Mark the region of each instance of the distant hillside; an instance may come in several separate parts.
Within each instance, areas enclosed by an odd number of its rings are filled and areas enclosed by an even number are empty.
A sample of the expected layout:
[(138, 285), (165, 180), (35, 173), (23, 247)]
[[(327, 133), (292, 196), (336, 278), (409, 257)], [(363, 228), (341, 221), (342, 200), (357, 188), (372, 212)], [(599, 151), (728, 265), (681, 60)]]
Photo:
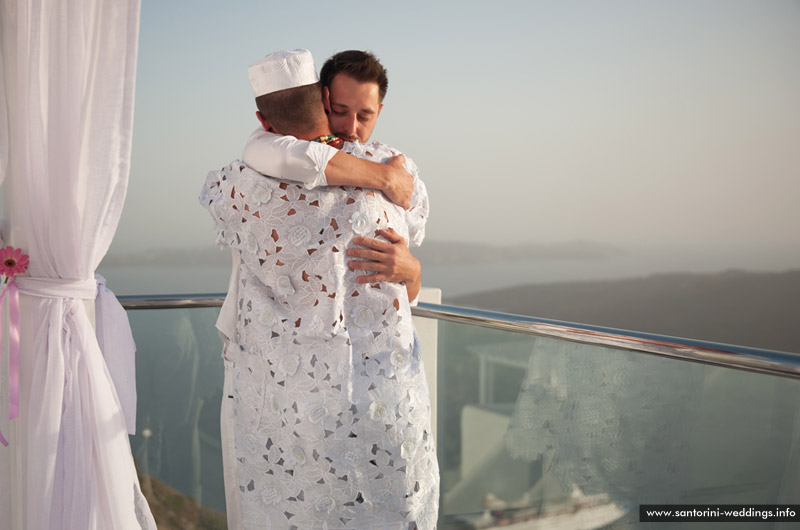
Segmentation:
[[(610, 245), (585, 241), (499, 246), (475, 243), (426, 240), (423, 246), (413, 249), (413, 254), (425, 264), (480, 263), (484, 263), (522, 259), (595, 259), (608, 257), (624, 253), (621, 249)], [(103, 261), (104, 266), (139, 265), (182, 266), (189, 264), (224, 265), (230, 264), (230, 254), (226, 251), (220, 251), (218, 247), (210, 245), (199, 248), (175, 248), (151, 249), (130, 253), (115, 252), (106, 256)]]
[(413, 249), (413, 253), (424, 265), (460, 263), (483, 263), (529, 259), (593, 259), (604, 258), (622, 254), (622, 250), (611, 245), (586, 241), (575, 241), (556, 243), (533, 243), (504, 246), (475, 243), (428, 240), (420, 247)]
[(714, 274), (661, 274), (640, 278), (610, 281), (563, 283), (525, 286), (455, 297), (445, 302), (454, 304), (532, 316), (732, 344), (800, 353), (800, 269), (778, 273), (756, 273), (733, 270)]
[(225, 514), (211, 510), (198, 504), (193, 499), (162, 482), (150, 476), (139, 474), (139, 479), (141, 486), (159, 530), (225, 530), (227, 526), (227, 519)]

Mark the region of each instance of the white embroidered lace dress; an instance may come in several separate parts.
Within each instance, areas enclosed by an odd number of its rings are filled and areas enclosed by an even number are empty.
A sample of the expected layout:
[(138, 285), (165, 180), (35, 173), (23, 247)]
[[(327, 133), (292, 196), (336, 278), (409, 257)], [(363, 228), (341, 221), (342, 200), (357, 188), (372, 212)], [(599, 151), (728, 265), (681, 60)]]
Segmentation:
[[(430, 401), (405, 288), (388, 282), (364, 284), (355, 283), (356, 273), (348, 269), (345, 252), (356, 235), (376, 237), (378, 228), (391, 227), (412, 244), (421, 243), (428, 211), (427, 194), (411, 163), (416, 185), (411, 208), (407, 211), (387, 201), (379, 191), (340, 187), (309, 190), (298, 184), (263, 177), (237, 160), (221, 170), (210, 173), (201, 198), (215, 219), (218, 241), (241, 252), (234, 361), (234, 394), (237, 470), (244, 528), (305, 529), (407, 529), (415, 524), (422, 530), (435, 528), (438, 506), (438, 469), (430, 424)], [(346, 151), (379, 162), (395, 154), (380, 144), (347, 144)]]

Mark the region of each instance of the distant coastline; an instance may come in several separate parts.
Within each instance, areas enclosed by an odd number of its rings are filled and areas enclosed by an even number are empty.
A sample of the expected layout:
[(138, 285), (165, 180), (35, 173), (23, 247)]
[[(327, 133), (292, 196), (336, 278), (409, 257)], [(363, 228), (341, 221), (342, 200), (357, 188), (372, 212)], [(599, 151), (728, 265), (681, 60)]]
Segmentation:
[(545, 260), (562, 259), (573, 260), (602, 259), (625, 255), (625, 251), (617, 246), (601, 243), (579, 240), (565, 242), (549, 243), (531, 243), (515, 245), (495, 245), (479, 243), (441, 241), (427, 241), (420, 247), (412, 252), (423, 263), (427, 265), (453, 264), (460, 263), (490, 263), (504, 261), (527, 260), (540, 259)]
[[(574, 322), (800, 353), (800, 327), (796, 324), (800, 309), (800, 253), (789, 248), (783, 255), (741, 250), (725, 253), (715, 248), (706, 252), (648, 251), (623, 249), (610, 245), (583, 241), (507, 246), (452, 242), (430, 241), (412, 252), (423, 262), (423, 286), (441, 288), (444, 303)], [(154, 249), (146, 251), (109, 254), (98, 271), (107, 278), (109, 287), (119, 294), (223, 293), (227, 288), (231, 259), (228, 250), (212, 246), (201, 248)]]
[[(413, 249), (413, 254), (425, 264), (430, 265), (466, 263), (478, 264), (505, 261), (536, 259), (602, 259), (626, 254), (624, 250), (613, 245), (579, 240), (555, 243), (532, 243), (517, 245), (495, 245), (478, 243), (426, 240), (423, 246)], [(209, 246), (193, 248), (155, 248), (134, 252), (112, 252), (104, 258), (103, 265), (110, 266), (153, 265), (176, 266), (200, 263), (207, 265), (229, 264), (229, 252), (220, 252), (219, 247)]]
[(511, 313), (682, 337), (761, 348), (800, 353), (800, 327), (796, 324), (800, 311), (800, 269), (781, 272), (752, 272), (733, 270), (715, 273), (686, 273), (656, 274), (644, 277), (617, 280), (570, 282), (519, 286), (452, 297), (446, 303)]

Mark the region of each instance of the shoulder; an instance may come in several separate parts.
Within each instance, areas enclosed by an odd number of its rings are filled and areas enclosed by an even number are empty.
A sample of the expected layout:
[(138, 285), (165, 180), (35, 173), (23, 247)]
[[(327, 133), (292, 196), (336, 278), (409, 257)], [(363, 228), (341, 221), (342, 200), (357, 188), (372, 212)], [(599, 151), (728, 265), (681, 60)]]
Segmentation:
[(222, 181), (224, 181), (231, 177), (241, 174), (247, 167), (245, 163), (238, 159), (237, 159), (217, 170), (213, 170), (209, 172), (209, 178), (215, 177)]
[(377, 141), (367, 143), (353, 142), (345, 142), (343, 151), (357, 157), (382, 163), (385, 163), (389, 158), (403, 154), (406, 158), (406, 167), (409, 172), (416, 177), (419, 171), (417, 166), (412, 158), (407, 154), (400, 151), (400, 150), (388, 145)]
[(366, 143), (356, 142), (345, 142), (342, 150), (348, 153), (361, 158), (373, 159), (377, 159), (376, 161), (382, 162), (391, 157), (402, 154), (400, 151), (380, 142), (375, 141)]
[(261, 174), (239, 159), (237, 159), (219, 170), (210, 172), (209, 177), (213, 175), (218, 178), (221, 184), (225, 183), (229, 184), (238, 183), (268, 183), (274, 181), (278, 181), (278, 179), (266, 178)]
[(222, 189), (226, 187), (232, 169), (235, 165), (235, 161), (219, 169), (209, 171), (206, 177), (206, 179), (201, 190), (200, 199), (202, 203), (208, 203), (214, 200), (220, 194)]
[(200, 195), (201, 202), (210, 202), (215, 199), (218, 201), (229, 202), (237, 197), (233, 194), (254, 193), (261, 196), (266, 192), (261, 188), (269, 188), (277, 186), (279, 182), (273, 179), (265, 178), (238, 159), (219, 169), (210, 171), (207, 176)]

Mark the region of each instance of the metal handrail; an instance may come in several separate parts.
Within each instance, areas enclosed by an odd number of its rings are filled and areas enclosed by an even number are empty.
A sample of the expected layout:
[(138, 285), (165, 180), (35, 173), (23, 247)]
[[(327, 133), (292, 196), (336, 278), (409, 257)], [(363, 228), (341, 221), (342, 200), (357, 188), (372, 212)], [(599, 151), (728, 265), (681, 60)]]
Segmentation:
[[(556, 338), (573, 342), (596, 345), (711, 365), (796, 379), (800, 379), (800, 354), (745, 347), (582, 324), (454, 306), (425, 303), (420, 302), (418, 306), (412, 308), (412, 314), (416, 316), (539, 336)], [(225, 293), (206, 294), (135, 296), (118, 296), (125, 309), (160, 309), (220, 307), (225, 299)]]
[(206, 293), (204, 294), (185, 294), (163, 295), (122, 295), (117, 297), (124, 309), (170, 309), (191, 308), (214, 307), (221, 307), (225, 299), (226, 293)]

